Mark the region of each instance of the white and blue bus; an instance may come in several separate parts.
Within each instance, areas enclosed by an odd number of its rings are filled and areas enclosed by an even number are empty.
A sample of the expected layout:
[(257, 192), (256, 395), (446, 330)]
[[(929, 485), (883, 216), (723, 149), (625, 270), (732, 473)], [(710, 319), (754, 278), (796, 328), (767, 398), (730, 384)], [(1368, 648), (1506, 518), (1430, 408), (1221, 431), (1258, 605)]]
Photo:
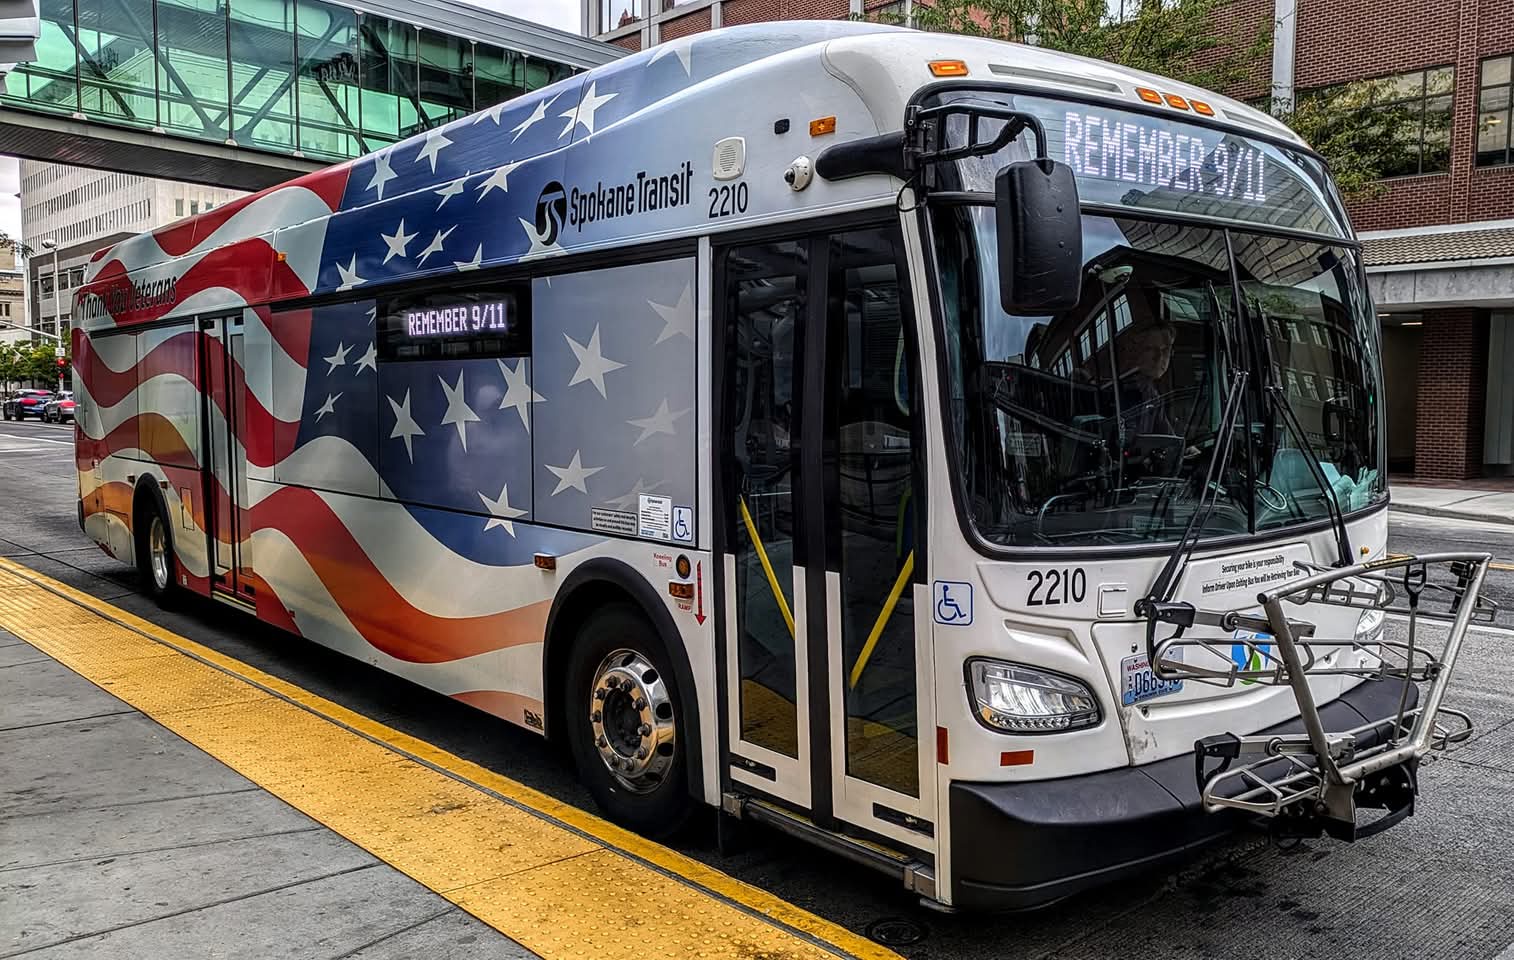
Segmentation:
[[(1412, 811), (1419, 758), (1464, 734), (1441, 698), (1481, 583), (1485, 557), (1387, 557), (1381, 363), (1359, 247), (1322, 159), (1271, 116), (1181, 83), (1032, 47), (850, 23), (793, 22), (716, 31), (671, 42), (99, 253), (75, 304), (80, 524), (107, 552), (139, 567), (156, 596), (194, 591), (562, 742), (607, 815), (653, 835), (675, 829), (699, 802), (776, 826), (893, 873), (924, 898), (959, 908), (1028, 908), (1181, 855), (1253, 815), (1292, 835), (1359, 836)], [(1386, 638), (1384, 609), (1426, 597), (1451, 621), (1443, 651)]]

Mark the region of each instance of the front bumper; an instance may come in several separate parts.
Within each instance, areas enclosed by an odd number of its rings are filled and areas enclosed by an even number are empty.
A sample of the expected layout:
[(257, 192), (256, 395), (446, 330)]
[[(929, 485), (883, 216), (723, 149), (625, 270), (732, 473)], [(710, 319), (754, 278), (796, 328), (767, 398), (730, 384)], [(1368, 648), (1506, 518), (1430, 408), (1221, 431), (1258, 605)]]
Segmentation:
[[(1009, 783), (953, 782), (949, 794), (952, 840), (952, 905), (966, 910), (1023, 910), (1039, 907), (1112, 880), (1182, 858), (1185, 854), (1234, 830), (1245, 818), (1233, 813), (1207, 813), (1202, 807), (1195, 779), (1194, 755), (1188, 753), (1138, 767), (1127, 767), (1058, 780)], [(1395, 715), (1400, 706), (1401, 682), (1367, 680), (1319, 710), (1327, 729), (1349, 729)], [(1303, 725), (1297, 718), (1259, 733), (1298, 733)], [(1418, 703), (1418, 688), (1410, 688), (1410, 706)]]

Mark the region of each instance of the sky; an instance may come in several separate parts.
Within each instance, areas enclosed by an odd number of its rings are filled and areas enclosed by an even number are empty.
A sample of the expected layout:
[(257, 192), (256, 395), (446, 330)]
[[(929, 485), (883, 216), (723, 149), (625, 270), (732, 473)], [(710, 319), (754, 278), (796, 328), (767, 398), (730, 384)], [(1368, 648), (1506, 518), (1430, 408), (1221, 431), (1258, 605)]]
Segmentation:
[[(462, 2), (576, 33), (580, 25), (580, 6), (578, 0), (459, 0)], [(0, 232), (19, 238), (21, 231), (18, 160), (0, 155)]]

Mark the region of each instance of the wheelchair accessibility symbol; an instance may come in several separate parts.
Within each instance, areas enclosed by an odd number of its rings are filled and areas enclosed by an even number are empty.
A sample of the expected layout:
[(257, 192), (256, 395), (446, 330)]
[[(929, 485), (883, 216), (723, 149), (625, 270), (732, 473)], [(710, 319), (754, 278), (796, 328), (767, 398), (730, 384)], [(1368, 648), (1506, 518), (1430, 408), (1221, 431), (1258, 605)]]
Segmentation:
[(972, 585), (966, 582), (937, 580), (932, 585), (934, 618), (935, 622), (946, 625), (961, 626), (971, 625), (973, 618)]
[(692, 542), (694, 538), (693, 533), (693, 521), (692, 508), (685, 506), (674, 506), (672, 517), (672, 536), (675, 541), (682, 542)]

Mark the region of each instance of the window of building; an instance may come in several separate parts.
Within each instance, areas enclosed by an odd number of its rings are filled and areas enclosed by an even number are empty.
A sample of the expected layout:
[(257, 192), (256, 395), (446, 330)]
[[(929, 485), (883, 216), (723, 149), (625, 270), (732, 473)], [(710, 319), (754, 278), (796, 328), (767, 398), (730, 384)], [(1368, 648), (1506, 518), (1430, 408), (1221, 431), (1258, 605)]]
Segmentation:
[(176, 217), (184, 217), (184, 198), (180, 197), (175, 199), (175, 213)]
[(199, 212), (199, 200), (190, 200), (190, 211), (191, 215), (197, 215)]
[(7, 318), (11, 316), (11, 305), (9, 301), (0, 301), (0, 317), (5, 317)]
[(1511, 129), (1514, 125), (1514, 54), (1482, 60), (1479, 70), (1479, 106), (1477, 132), (1476, 166), (1502, 165), (1514, 163), (1514, 146), (1511, 142)]
[(1312, 91), (1308, 95), (1328, 97), (1340, 106), (1372, 112), (1366, 133), (1390, 133), (1401, 149), (1388, 157), (1383, 165), (1383, 175), (1388, 177), (1447, 172), (1450, 167), (1450, 136), (1453, 106), (1454, 68), (1447, 66), (1358, 81)]

